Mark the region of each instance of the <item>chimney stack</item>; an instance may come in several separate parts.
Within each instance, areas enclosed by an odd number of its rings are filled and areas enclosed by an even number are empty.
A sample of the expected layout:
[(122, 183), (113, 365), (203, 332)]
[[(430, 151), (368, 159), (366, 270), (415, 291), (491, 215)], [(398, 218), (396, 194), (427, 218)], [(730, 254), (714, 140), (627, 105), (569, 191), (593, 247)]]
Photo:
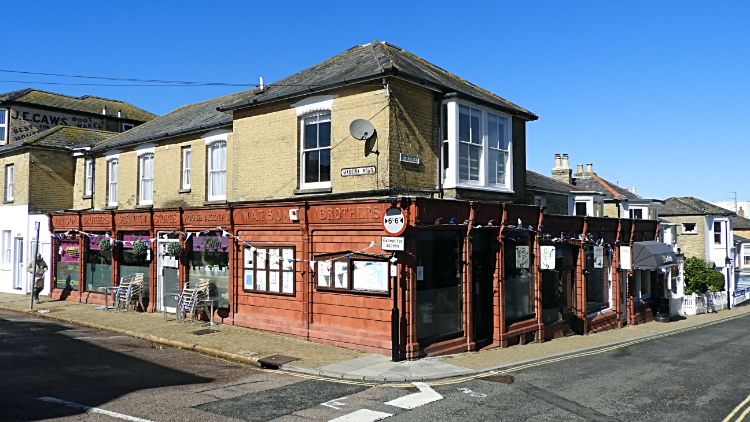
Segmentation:
[(586, 166), (586, 172), (588, 173), (592, 173), (593, 175), (593, 163), (587, 163)]
[(577, 164), (577, 173), (574, 175), (578, 176), (582, 176), (584, 172), (583, 169), (583, 164)]
[(571, 179), (572, 171), (569, 166), (568, 161), (568, 154), (562, 154), (562, 160), (560, 154), (555, 154), (555, 166), (552, 170), (552, 177), (553, 179), (564, 183), (571, 184)]
[(636, 187), (632, 187), (631, 190), (632, 193), (635, 194), (636, 194)]
[(738, 214), (740, 217), (744, 217), (745, 215), (744, 211), (742, 207), (739, 207)]

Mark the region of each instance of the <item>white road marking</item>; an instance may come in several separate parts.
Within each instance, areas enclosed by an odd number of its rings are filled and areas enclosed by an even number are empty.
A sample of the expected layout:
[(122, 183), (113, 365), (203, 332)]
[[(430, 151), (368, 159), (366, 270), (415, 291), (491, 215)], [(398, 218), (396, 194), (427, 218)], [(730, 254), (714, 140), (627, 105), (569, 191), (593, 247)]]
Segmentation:
[(321, 403), (322, 406), (324, 406), (337, 410), (341, 409), (339, 408), (346, 405), (346, 403), (343, 403), (339, 401), (347, 399), (347, 397), (342, 397), (340, 398), (334, 399), (324, 403)]
[(331, 420), (328, 422), (372, 422), (384, 419), (394, 415), (388, 413), (369, 410), (370, 409), (362, 409), (357, 411), (356, 411)]
[(123, 414), (89, 406), (79, 404), (51, 397), (41, 397), (37, 400), (59, 404), (84, 411), (86, 413), (93, 413), (106, 415), (111, 417), (134, 422), (155, 422), (149, 420)]
[(440, 394), (431, 389), (427, 384), (419, 382), (412, 383), (420, 390), (420, 392), (401, 397), (397, 399), (387, 402), (385, 404), (407, 409), (413, 409), (420, 406), (439, 400), (443, 398)]

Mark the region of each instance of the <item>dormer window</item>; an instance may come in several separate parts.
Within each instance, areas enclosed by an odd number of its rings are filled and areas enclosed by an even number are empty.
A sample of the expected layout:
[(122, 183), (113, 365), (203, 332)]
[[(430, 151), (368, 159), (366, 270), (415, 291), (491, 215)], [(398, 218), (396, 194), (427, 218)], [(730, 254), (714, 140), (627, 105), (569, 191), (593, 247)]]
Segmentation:
[(512, 192), (511, 122), (510, 116), (472, 104), (454, 101), (448, 101), (443, 104), (443, 120), (442, 126), (443, 135), (442, 150), (444, 188), (453, 188), (458, 187), (507, 192)]

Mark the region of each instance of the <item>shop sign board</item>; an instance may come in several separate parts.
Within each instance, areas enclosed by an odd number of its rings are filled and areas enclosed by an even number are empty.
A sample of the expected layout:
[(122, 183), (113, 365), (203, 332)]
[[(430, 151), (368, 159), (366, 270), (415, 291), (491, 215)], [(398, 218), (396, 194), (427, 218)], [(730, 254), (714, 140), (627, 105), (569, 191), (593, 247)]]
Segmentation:
[(556, 251), (554, 246), (540, 246), (540, 270), (554, 270), (555, 268)]
[(385, 251), (404, 251), (405, 241), (405, 237), (392, 237), (382, 236), (381, 239), (381, 249)]
[(620, 246), (620, 263), (621, 269), (628, 270), (632, 269), (631, 262), (631, 246)]
[(390, 236), (398, 236), (402, 234), (406, 227), (406, 217), (403, 211), (400, 208), (394, 207), (387, 210), (384, 214), (382, 220), (382, 226), (384, 231)]
[(345, 168), (341, 169), (341, 177), (352, 176), (357, 176), (375, 174), (377, 171), (375, 166), (363, 166), (365, 167)]

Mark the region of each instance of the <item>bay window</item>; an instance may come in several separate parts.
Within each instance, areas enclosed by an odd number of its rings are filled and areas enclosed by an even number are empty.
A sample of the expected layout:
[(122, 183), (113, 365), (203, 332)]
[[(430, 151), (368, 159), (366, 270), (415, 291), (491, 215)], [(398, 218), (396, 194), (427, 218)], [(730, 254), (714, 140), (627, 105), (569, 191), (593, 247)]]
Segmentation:
[(447, 101), (442, 108), (443, 123), (441, 127), (443, 132), (442, 153), (445, 188), (463, 187), (508, 192), (512, 192), (512, 184), (511, 175), (512, 165), (510, 149), (511, 145), (511, 126), (509, 116), (487, 109), (454, 101)]

